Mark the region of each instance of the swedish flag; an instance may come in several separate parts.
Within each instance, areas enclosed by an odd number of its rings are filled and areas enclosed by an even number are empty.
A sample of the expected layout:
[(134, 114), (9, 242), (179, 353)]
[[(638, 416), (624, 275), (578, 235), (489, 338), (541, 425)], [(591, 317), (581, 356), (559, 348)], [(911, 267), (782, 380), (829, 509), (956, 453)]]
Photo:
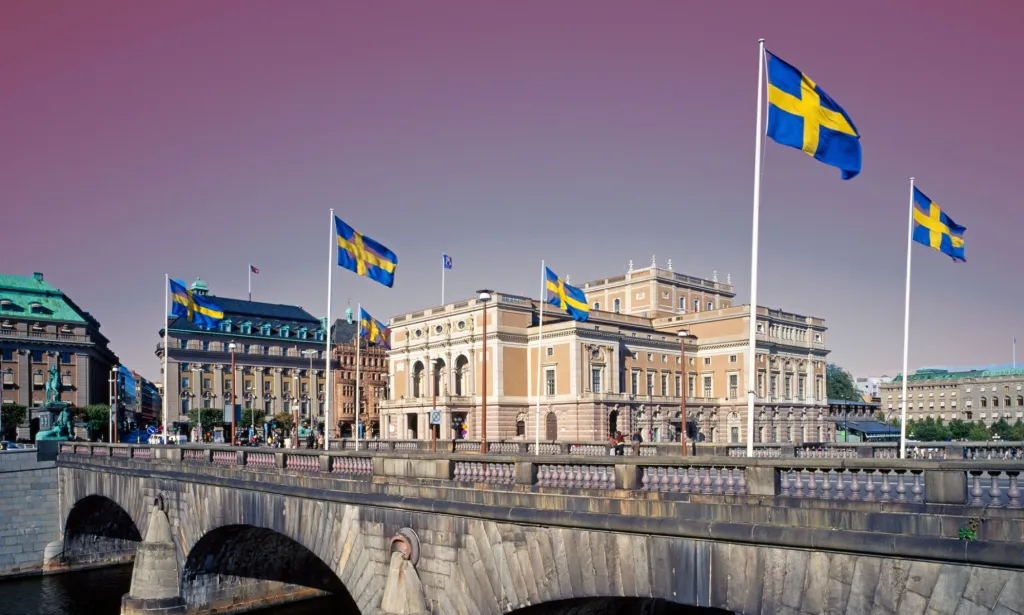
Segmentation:
[(767, 135), (780, 144), (800, 149), (821, 162), (842, 169), (842, 179), (851, 179), (861, 172), (861, 153), (860, 136), (847, 113), (812, 80), (799, 70), (766, 51), (768, 71), (768, 99), (769, 103)]
[(550, 269), (545, 266), (547, 294), (547, 302), (564, 310), (577, 321), (586, 321), (589, 316), (589, 308), (585, 294), (582, 290), (567, 284)]
[(364, 309), (360, 308), (360, 337), (364, 337), (370, 343), (383, 348), (390, 351), (390, 329), (382, 323), (374, 318)]
[(336, 232), (338, 244), (338, 265), (356, 273), (374, 280), (388, 287), (393, 287), (394, 275), (397, 264), (397, 256), (390, 250), (374, 240), (359, 233), (335, 216)]
[(209, 329), (214, 329), (224, 317), (224, 313), (222, 309), (205, 298), (195, 294), (185, 286), (183, 282), (173, 279), (169, 281), (172, 300), (172, 315), (179, 317), (183, 316), (198, 326)]
[(937, 250), (949, 256), (955, 261), (966, 261), (963, 235), (967, 228), (957, 224), (920, 190), (915, 187), (913, 197), (914, 206), (913, 217), (913, 240)]

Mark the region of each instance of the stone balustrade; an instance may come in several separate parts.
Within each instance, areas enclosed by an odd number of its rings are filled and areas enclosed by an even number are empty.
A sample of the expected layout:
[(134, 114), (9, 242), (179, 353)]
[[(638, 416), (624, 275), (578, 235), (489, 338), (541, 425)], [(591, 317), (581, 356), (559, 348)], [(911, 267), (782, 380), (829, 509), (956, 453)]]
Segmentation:
[(388, 469), (387, 460), (429, 468), (417, 477), (463, 484), (484, 484), (583, 490), (617, 490), (699, 497), (753, 496), (837, 502), (863, 502), (960, 505), (965, 507), (1018, 510), (1022, 508), (1020, 484), (1021, 462), (1011, 459), (978, 460), (909, 459), (905, 460), (853, 457), (847, 452), (821, 453), (825, 456), (738, 458), (730, 455), (681, 457), (613, 456), (605, 454), (591, 463), (578, 462), (573, 454), (492, 454), (467, 457), (462, 453), (443, 453), (360, 451), (328, 451), (212, 446), (156, 446), (125, 444), (98, 444), (60, 443), (61, 459), (95, 459), (102, 463), (176, 460), (191, 467), (208, 466), (323, 474), (344, 478), (405, 476)]

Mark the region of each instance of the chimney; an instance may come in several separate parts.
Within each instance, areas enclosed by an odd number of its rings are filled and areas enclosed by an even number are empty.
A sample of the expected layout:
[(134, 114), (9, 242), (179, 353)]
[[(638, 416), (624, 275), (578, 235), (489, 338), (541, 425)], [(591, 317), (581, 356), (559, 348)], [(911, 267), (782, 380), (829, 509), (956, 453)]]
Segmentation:
[(38, 272), (33, 272), (33, 277), (36, 281), (41, 282), (45, 279), (42, 273)]

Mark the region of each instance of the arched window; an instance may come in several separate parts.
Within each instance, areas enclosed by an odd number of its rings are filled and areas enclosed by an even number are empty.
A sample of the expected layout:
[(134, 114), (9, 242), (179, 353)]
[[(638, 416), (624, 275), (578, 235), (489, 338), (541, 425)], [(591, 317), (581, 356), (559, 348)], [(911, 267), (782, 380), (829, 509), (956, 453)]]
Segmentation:
[(765, 431), (766, 431), (764, 426), (760, 426), (758, 429), (758, 442), (765, 442)]
[(682, 314), (686, 312), (686, 298), (687, 297), (683, 296), (679, 298), (679, 310)]
[(1011, 407), (1011, 400), (1010, 396), (1006, 396), (1004, 400), (1004, 407), (1008, 408)]
[(700, 307), (700, 303), (699, 299), (694, 299), (693, 302), (693, 311), (695, 312), (699, 312)]
[(992, 399), (992, 407), (994, 408), (999, 407), (999, 400), (998, 396), (993, 396)]
[(706, 308), (709, 312), (710, 311), (714, 309), (713, 304), (713, 302), (709, 302), (711, 301), (707, 302)]
[(516, 431), (515, 433), (516, 437), (525, 438), (526, 436), (526, 413), (521, 412), (517, 415), (516, 420)]
[(620, 306), (621, 304), (620, 299), (616, 298), (613, 302), (613, 312), (616, 313), (620, 313)]
[(463, 396), (467, 394), (466, 377), (468, 374), (468, 360), (464, 355), (460, 355), (455, 362), (455, 396)]
[(1024, 406), (1024, 396), (1017, 395), (1017, 406), (1019, 407)]
[(441, 395), (448, 393), (443, 385), (442, 375), (446, 366), (446, 365), (443, 359), (437, 358), (433, 364), (433, 376), (432, 380), (434, 389), (433, 390), (434, 394)]
[(982, 408), (986, 408), (987, 406), (987, 398), (985, 397), (981, 397), (980, 400), (980, 404)]
[(413, 367), (412, 379), (413, 391), (413, 397), (418, 398), (422, 396), (422, 387), (424, 366), (422, 362), (417, 361)]

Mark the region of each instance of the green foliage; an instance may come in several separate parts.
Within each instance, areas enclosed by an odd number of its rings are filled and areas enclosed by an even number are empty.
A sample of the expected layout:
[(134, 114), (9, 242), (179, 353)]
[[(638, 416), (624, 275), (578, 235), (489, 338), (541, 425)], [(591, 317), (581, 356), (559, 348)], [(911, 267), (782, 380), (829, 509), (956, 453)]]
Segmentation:
[(855, 385), (854, 380), (850, 373), (830, 362), (826, 367), (826, 381), (827, 395), (829, 399), (852, 401), (862, 401), (862, 397)]
[(4, 429), (13, 428), (22, 424), (27, 419), (27, 407), (16, 404), (4, 404), (0, 410), (2, 413), (2, 422)]
[(103, 404), (87, 405), (80, 410), (79, 415), (86, 424), (90, 437), (98, 439), (101, 438), (108, 442), (110, 441), (109, 434), (110, 406)]
[(240, 427), (250, 427), (255, 423), (256, 430), (261, 430), (263, 425), (266, 421), (266, 413), (264, 410), (247, 408), (242, 410)]
[(973, 424), (972, 424), (969, 432), (966, 438), (971, 441), (986, 441), (991, 439), (991, 433), (982, 423), (978, 422)]
[(981, 520), (977, 517), (971, 517), (971, 518), (967, 527), (960, 527), (958, 532), (960, 540), (967, 541), (978, 540), (977, 531)]
[(943, 423), (942, 419), (937, 420), (930, 418), (917, 421), (908, 421), (907, 430), (908, 434), (912, 434), (914, 439), (925, 442), (937, 442), (949, 440), (951, 437), (950, 429)]
[(971, 424), (959, 419), (952, 419), (949, 424), (949, 430), (952, 439), (961, 440), (968, 438), (971, 430)]
[(281, 412), (274, 417), (275, 419), (283, 430), (290, 433), (293, 426), (293, 416), (289, 413), (285, 412)]
[(216, 424), (224, 424), (224, 410), (215, 408), (191, 409), (187, 414), (190, 422), (193, 426), (198, 424), (201, 416), (201, 423), (204, 430)]

